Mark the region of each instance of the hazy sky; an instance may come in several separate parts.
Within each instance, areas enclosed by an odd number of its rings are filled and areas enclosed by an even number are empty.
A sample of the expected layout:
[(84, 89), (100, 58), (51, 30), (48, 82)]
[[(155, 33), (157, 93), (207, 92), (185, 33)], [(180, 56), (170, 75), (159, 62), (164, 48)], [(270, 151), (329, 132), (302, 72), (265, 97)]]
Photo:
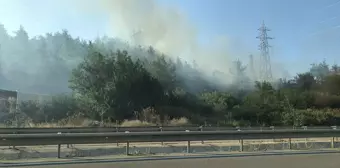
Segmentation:
[[(211, 39), (221, 36), (228, 38), (228, 47), (234, 53), (240, 54), (236, 57), (243, 57), (247, 58), (249, 54), (257, 51), (258, 39), (255, 38), (258, 34), (257, 30), (263, 21), (272, 31), (268, 34), (276, 39), (269, 41), (273, 47), (271, 52), (272, 56), (272, 60), (278, 64), (284, 64), (285, 69), (292, 73), (305, 70), (311, 63), (325, 59), (330, 63), (340, 63), (340, 0), (156, 0), (161, 6), (170, 6), (181, 12), (182, 15), (187, 17), (188, 22), (197, 30), (197, 36), (200, 43), (210, 43)], [(111, 36), (120, 36), (112, 30), (112, 24), (109, 17), (105, 13), (85, 12), (81, 12), (73, 5), (66, 3), (74, 0), (0, 0), (0, 22), (11, 32), (17, 29), (21, 23), (31, 36), (67, 29), (72, 35), (81, 37), (87, 39), (91, 39), (99, 35), (107, 34)]]

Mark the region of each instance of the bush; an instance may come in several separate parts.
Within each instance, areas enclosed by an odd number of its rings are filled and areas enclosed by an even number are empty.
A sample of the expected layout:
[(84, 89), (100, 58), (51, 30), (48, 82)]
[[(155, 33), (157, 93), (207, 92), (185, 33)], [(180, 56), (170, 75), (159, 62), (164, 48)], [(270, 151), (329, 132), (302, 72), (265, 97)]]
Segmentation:
[(148, 123), (152, 123), (160, 125), (161, 123), (160, 115), (156, 113), (158, 112), (154, 109), (154, 108), (150, 107), (144, 109), (139, 113), (138, 118), (140, 121)]
[(20, 102), (19, 107), (20, 112), (24, 113), (25, 114), (30, 118), (31, 118), (33, 123), (52, 122), (56, 122), (65, 119), (67, 119), (75, 114), (78, 110), (78, 105), (76, 100), (72, 97), (70, 96), (60, 95), (58, 96), (54, 96), (51, 100), (40, 102), (36, 101), (32, 101), (32, 100)]

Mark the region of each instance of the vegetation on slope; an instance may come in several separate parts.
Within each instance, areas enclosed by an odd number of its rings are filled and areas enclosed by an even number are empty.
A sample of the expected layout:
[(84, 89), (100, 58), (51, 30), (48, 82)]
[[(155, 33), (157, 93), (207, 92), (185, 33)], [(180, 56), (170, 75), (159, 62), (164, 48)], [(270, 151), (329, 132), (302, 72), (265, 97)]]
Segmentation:
[[(14, 36), (9, 36), (6, 31), (0, 27), (0, 54), (3, 58), (14, 58), (21, 60), (19, 66), (15, 62), (7, 61), (1, 61), (1, 87), (15, 90), (19, 88), (24, 91), (53, 94), (59, 93), (50, 99), (42, 102), (34, 101), (21, 101), (18, 110), (26, 115), (34, 124), (58, 122), (62, 123), (81, 118), (101, 121), (109, 123), (123, 122), (128, 125), (129, 120), (140, 121), (142, 125), (146, 123), (159, 124), (173, 124), (180, 120), (196, 124), (243, 125), (259, 125), (263, 126), (276, 125), (339, 125), (340, 105), (340, 68), (336, 65), (330, 66), (326, 63), (313, 64), (308, 72), (297, 74), (293, 80), (282, 79), (274, 83), (252, 81), (245, 73), (246, 68), (239, 61), (232, 71), (235, 77), (226, 80), (230, 80), (231, 85), (224, 86), (212, 77), (207, 77), (200, 72), (198, 68), (179, 59), (174, 60), (156, 51), (152, 47), (145, 49), (132, 47), (116, 40), (104, 38), (91, 42), (82, 41), (71, 37), (66, 31), (30, 39), (22, 27)], [(20, 65), (26, 60), (27, 65)], [(65, 92), (72, 94), (58, 94)]]

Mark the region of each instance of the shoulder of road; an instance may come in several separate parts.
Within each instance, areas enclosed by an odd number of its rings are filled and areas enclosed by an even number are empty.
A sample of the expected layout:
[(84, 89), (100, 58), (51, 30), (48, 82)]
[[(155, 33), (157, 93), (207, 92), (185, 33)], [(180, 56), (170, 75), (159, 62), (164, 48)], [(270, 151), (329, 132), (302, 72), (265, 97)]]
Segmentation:
[[(340, 167), (340, 162), (334, 159), (334, 156), (340, 157), (340, 149), (332, 149), (328, 150), (302, 151), (282, 151), (260, 152), (213, 152), (209, 153), (189, 154), (161, 154), (149, 156), (134, 156), (118, 155), (95, 157), (87, 157), (67, 159), (54, 159), (50, 158), (46, 159), (35, 159), (8, 161), (3, 161), (0, 163), (0, 167), (12, 167), (31, 166), (47, 167), (51, 166), (55, 167), (59, 166), (62, 167), (66, 167), (69, 165), (76, 166), (73, 164), (82, 165), (85, 167), (102, 166), (106, 168), (112, 168), (109, 163), (128, 163), (137, 162), (133, 164), (136, 165), (141, 162), (151, 161), (174, 160), (173, 163), (179, 164), (178, 159), (184, 160), (196, 159), (200, 159), (198, 160), (225, 158), (224, 161), (228, 158), (245, 158), (263, 156), (269, 156), (271, 157), (276, 156), (280, 157), (287, 156), (295, 156), (298, 158), (302, 155), (306, 155), (315, 156), (319, 155), (324, 159), (325, 156), (328, 156), (328, 158), (332, 158)], [(145, 167), (148, 168), (154, 168), (152, 167)], [(322, 162), (322, 160), (319, 161)]]

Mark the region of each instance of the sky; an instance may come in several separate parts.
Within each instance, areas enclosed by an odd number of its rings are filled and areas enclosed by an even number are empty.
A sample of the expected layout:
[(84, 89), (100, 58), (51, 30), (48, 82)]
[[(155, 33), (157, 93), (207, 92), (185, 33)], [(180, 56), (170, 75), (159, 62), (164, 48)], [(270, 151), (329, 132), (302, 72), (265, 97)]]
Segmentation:
[[(166, 8), (174, 8), (181, 13), (180, 17), (185, 17), (189, 25), (193, 27), (197, 36), (198, 43), (202, 45), (207, 45), (211, 44), (213, 40), (224, 37), (228, 39), (225, 45), (231, 53), (242, 59), (247, 59), (249, 54), (254, 54), (258, 57), (258, 47), (259, 41), (256, 37), (258, 34), (258, 29), (263, 21), (271, 30), (268, 34), (275, 39), (268, 41), (272, 47), (270, 52), (273, 66), (282, 66), (291, 74), (308, 70), (312, 62), (319, 62), (325, 59), (330, 64), (336, 63), (340, 64), (340, 0), (221, 0), (155, 0), (157, 4)], [(74, 3), (70, 5), (70, 1), (78, 1), (76, 0), (36, 0), (0, 0), (0, 23), (4, 24), (8, 31), (12, 32), (18, 29), (20, 25), (24, 26), (28, 33), (32, 36), (44, 34), (48, 32), (55, 32), (66, 28), (72, 35), (87, 39), (92, 39), (98, 36), (106, 35), (119, 37), (116, 31), (112, 31), (112, 16), (104, 12), (84, 12), (87, 10), (79, 10), (79, 6), (84, 4)], [(92, 0), (92, 4), (97, 1)]]

